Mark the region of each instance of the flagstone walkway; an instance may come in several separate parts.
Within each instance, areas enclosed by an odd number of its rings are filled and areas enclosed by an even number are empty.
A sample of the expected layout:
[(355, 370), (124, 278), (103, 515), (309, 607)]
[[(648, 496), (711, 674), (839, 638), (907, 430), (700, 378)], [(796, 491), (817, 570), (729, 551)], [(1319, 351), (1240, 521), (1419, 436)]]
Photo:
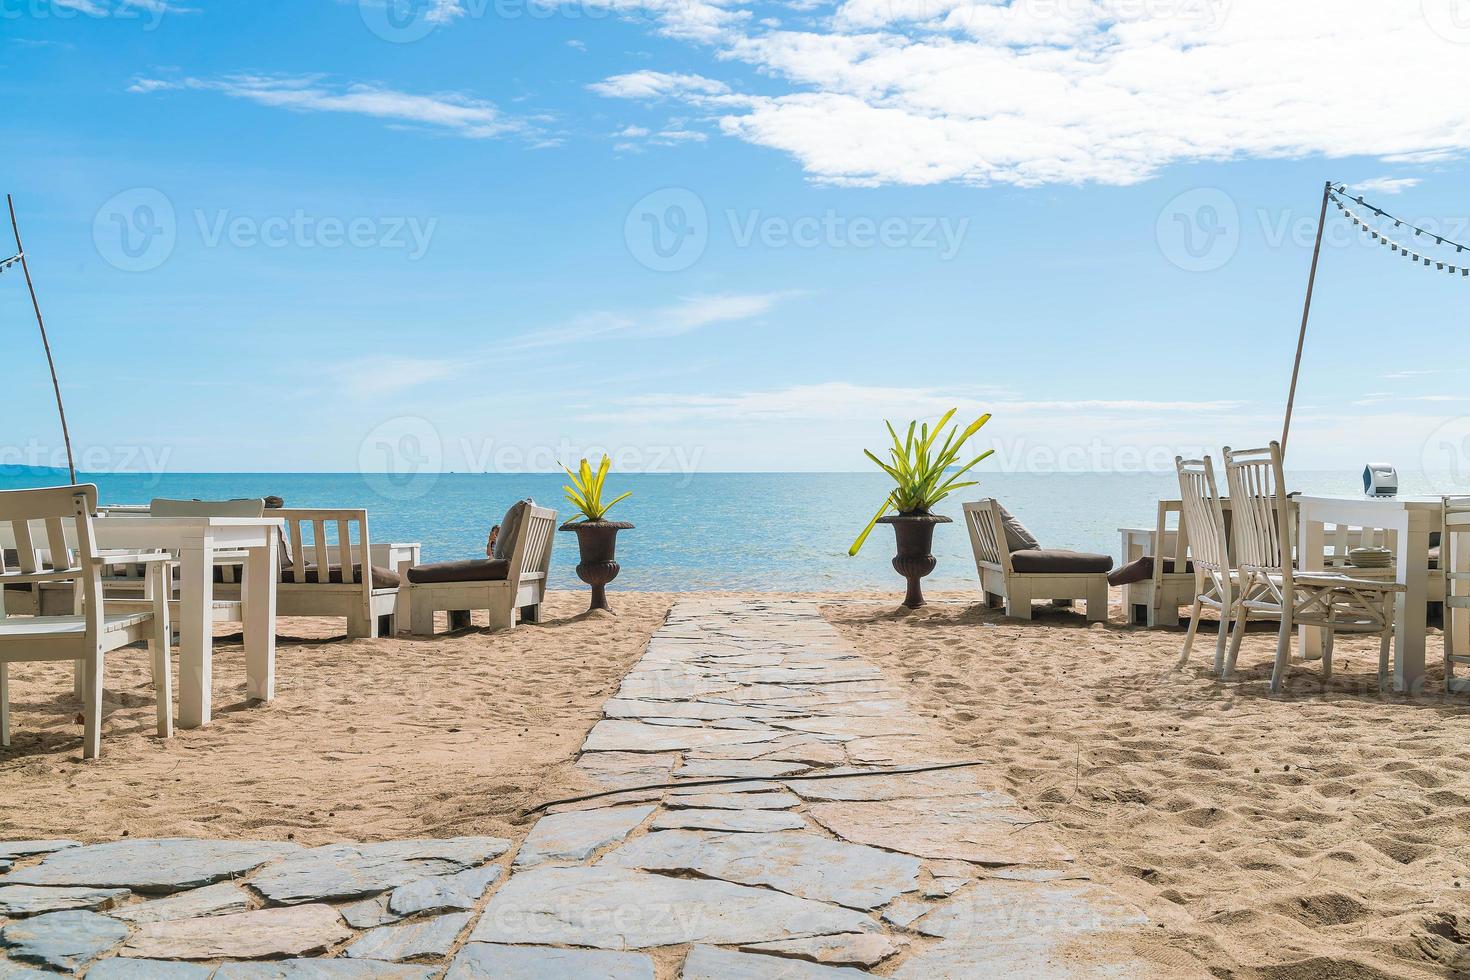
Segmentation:
[(1144, 915), (1086, 876), (1034, 816), (986, 783), (983, 768), (915, 769), (944, 763), (943, 742), (914, 714), (900, 692), (838, 636), (810, 602), (713, 599), (680, 601), (586, 739), (579, 764), (607, 789), (633, 790), (551, 809), (518, 849), (496, 837), (303, 847), (289, 843), (130, 839), (87, 847), (63, 840), (0, 843), (0, 980), (85, 974), (90, 980), (324, 978), (404, 980), (565, 977), (812, 980), (878, 974), (903, 978), (1144, 975), (1153, 972), (1109, 941), (1146, 927)]

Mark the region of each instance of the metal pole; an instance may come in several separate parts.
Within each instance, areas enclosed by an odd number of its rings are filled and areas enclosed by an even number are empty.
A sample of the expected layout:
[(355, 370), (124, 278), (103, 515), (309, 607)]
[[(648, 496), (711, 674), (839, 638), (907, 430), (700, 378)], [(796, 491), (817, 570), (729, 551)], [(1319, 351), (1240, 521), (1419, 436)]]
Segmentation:
[(66, 418), (53, 358), (20, 236), (12, 198), (7, 194), (7, 202), (17, 251), (20, 255), (22, 269), (32, 302), (52, 380), (67, 456), (69, 474), (71, 483), (76, 485), (76, 474)]
[(1319, 220), (1295, 357), (1286, 407), (1281, 442), (1281, 451), (1284, 459), (1286, 449), (1303, 351), (1324, 229), (1327, 207), (1333, 186), (1329, 180), (1325, 185), (1321, 205)]

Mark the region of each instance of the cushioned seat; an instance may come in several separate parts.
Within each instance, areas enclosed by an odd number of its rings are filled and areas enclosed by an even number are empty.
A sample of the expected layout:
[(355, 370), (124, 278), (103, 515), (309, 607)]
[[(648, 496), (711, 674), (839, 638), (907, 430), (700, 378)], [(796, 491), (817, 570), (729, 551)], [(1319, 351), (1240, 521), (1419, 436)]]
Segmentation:
[(1029, 549), (1012, 552), (1010, 556), (1013, 570), (1018, 573), (1037, 574), (1077, 574), (1106, 573), (1112, 569), (1113, 560), (1110, 556), (1051, 549)]
[[(1108, 577), (1109, 584), (1113, 586), (1122, 586), (1152, 580), (1154, 569), (1154, 556), (1144, 556), (1128, 563), (1111, 572)], [(1163, 574), (1174, 574), (1176, 561), (1171, 558), (1163, 558)], [(1184, 574), (1191, 574), (1194, 570), (1192, 562), (1185, 562)]]
[(417, 565), (407, 571), (409, 583), (420, 584), (489, 581), (504, 581), (508, 579), (510, 560), (486, 558)]
[[(370, 566), (371, 584), (374, 589), (390, 589), (399, 587), (401, 580), (397, 573), (391, 570), (377, 566)], [(330, 565), (328, 572), (328, 583), (343, 584), (341, 565)], [(305, 570), (305, 583), (316, 583), (320, 581), (317, 565), (308, 564)], [(290, 584), (296, 583), (295, 567), (282, 569), (280, 582)], [(355, 563), (352, 567), (352, 582), (359, 584), (362, 580), (362, 566)]]

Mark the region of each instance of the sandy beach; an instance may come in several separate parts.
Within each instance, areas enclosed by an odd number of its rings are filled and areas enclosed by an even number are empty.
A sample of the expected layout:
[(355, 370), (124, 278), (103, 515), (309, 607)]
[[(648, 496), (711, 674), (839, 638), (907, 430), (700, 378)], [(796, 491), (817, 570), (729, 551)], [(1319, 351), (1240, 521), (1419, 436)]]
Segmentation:
[[(1446, 976), (1467, 968), (1470, 834), (1470, 705), (1432, 693), (1412, 699), (1376, 693), (1372, 640), (1342, 641), (1337, 675), (1324, 691), (1312, 666), (1294, 668), (1286, 698), (1264, 696), (1275, 631), (1262, 624), (1245, 640), (1239, 679), (1224, 684), (1208, 676), (1209, 638), (1185, 671), (1173, 670), (1183, 633), (1090, 623), (1071, 611), (1040, 609), (1034, 623), (1012, 622), (958, 594), (939, 594), (919, 613), (898, 612), (892, 594), (823, 595), (823, 614), (951, 738), (950, 757), (986, 760), (985, 773), (1037, 815), (1095, 878), (1140, 905), (1166, 932), (1145, 951), (1161, 968), (1204, 962), (1220, 977)], [(152, 735), (153, 706), (142, 650), (110, 657), (103, 759), (81, 763), (67, 667), (30, 664), (12, 671), (14, 745), (0, 759), (0, 838), (166, 836), (291, 839), (304, 843), (478, 834), (525, 838), (524, 808), (591, 788), (571, 764), (584, 736), (677, 597), (666, 594), (617, 593), (615, 618), (583, 619), (584, 593), (555, 593), (545, 623), (495, 635), (477, 630), (425, 639), (341, 640), (333, 621), (283, 620), (275, 703), (247, 708), (239, 639), (223, 635), (216, 649), (216, 723), (162, 743)]]

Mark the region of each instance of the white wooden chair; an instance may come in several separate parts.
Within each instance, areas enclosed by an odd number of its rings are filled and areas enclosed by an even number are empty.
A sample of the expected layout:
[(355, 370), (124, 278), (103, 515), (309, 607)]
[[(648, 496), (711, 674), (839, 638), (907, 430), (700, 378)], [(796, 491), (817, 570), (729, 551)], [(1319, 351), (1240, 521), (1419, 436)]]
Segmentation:
[(1444, 497), (1439, 564), (1444, 584), (1444, 627), (1443, 631), (1445, 687), (1447, 693), (1470, 692), (1470, 678), (1455, 678), (1455, 666), (1470, 664), (1470, 651), (1455, 649), (1455, 630), (1451, 617), (1470, 614), (1456, 611), (1470, 609), (1470, 538), (1470, 497)]
[(1033, 601), (1087, 601), (1086, 613), (1088, 621), (1107, 621), (1109, 589), (1106, 574), (1113, 564), (1110, 557), (1044, 549), (1010, 552), (999, 504), (993, 497), (963, 504), (963, 511), (986, 604), (993, 608), (1003, 603), (1007, 616), (1031, 620)]
[(407, 571), (411, 629), (414, 635), (433, 635), (435, 611), (488, 610), (491, 629), (511, 629), (519, 621), (540, 622), (556, 526), (556, 511), (533, 505), (526, 507), (508, 559), (483, 559), (418, 566)]
[[(1176, 456), (1175, 464), (1180, 486), (1181, 537), (1188, 535), (1193, 571), (1190, 576), (1194, 594), (1184, 645), (1178, 665), (1181, 669), (1187, 662), (1198, 630), (1202, 610), (1207, 607), (1217, 611), (1220, 620), (1213, 669), (1223, 677), (1227, 672), (1226, 652), (1232, 620), (1238, 615), (1240, 598), (1238, 577), (1231, 566), (1224, 513), (1210, 456), (1188, 461)], [(1243, 632), (1243, 622), (1236, 630)], [(1162, 523), (1163, 513), (1161, 504), (1160, 519)]]
[[(0, 521), (9, 522), (17, 546), (18, 568), (13, 570), (0, 559), (0, 584), (21, 583), (39, 584), (71, 580), (80, 583), (81, 613), (63, 616), (0, 617), (0, 744), (9, 745), (9, 663), (44, 661), (79, 661), (83, 668), (83, 759), (99, 756), (105, 654), (138, 641), (148, 641), (157, 706), (159, 737), (172, 736), (172, 705), (168, 595), (173, 557), (167, 554), (100, 554), (95, 543), (91, 519), (97, 505), (97, 490), (92, 484), (63, 487), (0, 492)], [(106, 565), (145, 564), (150, 568), (146, 586), (152, 610), (107, 614), (101, 575)], [(43, 537), (52, 569), (44, 569), (36, 538)], [(67, 526), (72, 528), (77, 549), (68, 549)]]
[[(270, 511), (285, 523), (289, 561), (285, 556), (277, 591), (277, 616), (345, 617), (349, 638), (373, 638), (396, 631), (395, 613), (401, 581), (399, 570), (375, 566), (366, 510), (282, 508)], [(216, 593), (238, 596), (228, 583), (216, 587)]]
[(1380, 636), (1379, 687), (1386, 687), (1395, 611), (1395, 594), (1405, 590), (1396, 582), (1329, 572), (1300, 573), (1293, 568), (1292, 549), (1294, 534), (1291, 505), (1286, 495), (1279, 443), (1272, 442), (1267, 448), (1235, 451), (1226, 446), (1224, 452), (1233, 516), (1234, 556), (1240, 576), (1240, 611), (1225, 670), (1232, 671), (1248, 619), (1257, 613), (1280, 617), (1281, 622), (1270, 690), (1278, 693), (1288, 669), (1292, 631), (1299, 625), (1323, 628), (1322, 675), (1324, 683), (1331, 677), (1333, 641), (1336, 633), (1376, 633)]

